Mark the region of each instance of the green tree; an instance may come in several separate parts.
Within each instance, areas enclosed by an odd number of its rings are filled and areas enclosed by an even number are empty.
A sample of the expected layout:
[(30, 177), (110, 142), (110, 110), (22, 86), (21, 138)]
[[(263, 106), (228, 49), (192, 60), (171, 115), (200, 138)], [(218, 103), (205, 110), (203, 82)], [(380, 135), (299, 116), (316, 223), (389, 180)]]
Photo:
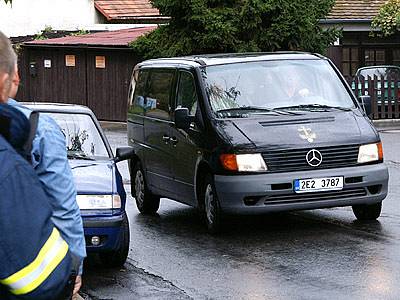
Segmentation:
[(152, 5), (159, 9), (161, 14), (172, 17), (167, 25), (162, 25), (149, 34), (130, 44), (144, 58), (177, 56), (182, 55), (227, 52), (267, 51), (286, 50), (301, 50), (317, 52), (323, 52), (329, 44), (337, 39), (339, 32), (334, 29), (324, 30), (319, 26), (318, 21), (326, 16), (334, 4), (334, 0), (192, 0), (151, 0)]
[(400, 26), (400, 0), (388, 0), (380, 9), (378, 15), (374, 17), (371, 24), (372, 30), (372, 35), (383, 36), (389, 36), (393, 34), (399, 30)]
[(4, 1), (7, 5), (8, 3), (12, 4), (12, 0), (4, 0)]

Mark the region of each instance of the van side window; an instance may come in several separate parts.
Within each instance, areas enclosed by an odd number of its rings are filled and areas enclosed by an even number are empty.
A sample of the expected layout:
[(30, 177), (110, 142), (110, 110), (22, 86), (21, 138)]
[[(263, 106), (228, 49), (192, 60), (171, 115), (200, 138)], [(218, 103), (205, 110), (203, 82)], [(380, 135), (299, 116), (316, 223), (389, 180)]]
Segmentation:
[(132, 98), (131, 91), (129, 97), (130, 104), (129, 113), (132, 113), (142, 115), (144, 114), (145, 102), (145, 91), (146, 83), (148, 76), (149, 71), (140, 71), (139, 73), (137, 70), (132, 78), (132, 82), (131, 86), (134, 87), (133, 100)]
[(198, 99), (196, 91), (195, 81), (192, 74), (188, 72), (180, 72), (180, 76), (177, 99), (177, 107), (181, 107), (188, 108), (191, 116), (196, 114)]
[(148, 116), (163, 119), (170, 119), (170, 97), (174, 78), (175, 70), (155, 70), (151, 72), (146, 100), (146, 116)]

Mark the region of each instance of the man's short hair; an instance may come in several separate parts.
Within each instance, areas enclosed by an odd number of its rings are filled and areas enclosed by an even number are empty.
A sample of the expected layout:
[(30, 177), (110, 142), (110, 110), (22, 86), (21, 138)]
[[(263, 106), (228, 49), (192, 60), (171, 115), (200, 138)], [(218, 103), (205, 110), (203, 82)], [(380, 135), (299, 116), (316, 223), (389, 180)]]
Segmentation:
[(15, 66), (17, 62), (17, 57), (12, 47), (10, 40), (0, 31), (0, 74), (2, 73), (6, 73), (10, 75), (10, 76), (14, 74)]

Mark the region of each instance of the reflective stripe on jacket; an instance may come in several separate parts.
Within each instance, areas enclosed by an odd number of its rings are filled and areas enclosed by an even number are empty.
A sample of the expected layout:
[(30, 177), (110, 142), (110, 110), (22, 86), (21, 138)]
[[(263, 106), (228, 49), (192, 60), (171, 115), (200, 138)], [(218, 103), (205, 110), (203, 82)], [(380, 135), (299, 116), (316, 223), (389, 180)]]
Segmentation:
[(20, 295), (30, 293), (46, 280), (51, 273), (65, 257), (68, 252), (68, 244), (65, 242), (56, 228), (54, 228), (51, 234), (35, 259), (30, 264), (7, 278), (0, 280), (1, 284), (8, 286), (10, 292), (16, 295)]

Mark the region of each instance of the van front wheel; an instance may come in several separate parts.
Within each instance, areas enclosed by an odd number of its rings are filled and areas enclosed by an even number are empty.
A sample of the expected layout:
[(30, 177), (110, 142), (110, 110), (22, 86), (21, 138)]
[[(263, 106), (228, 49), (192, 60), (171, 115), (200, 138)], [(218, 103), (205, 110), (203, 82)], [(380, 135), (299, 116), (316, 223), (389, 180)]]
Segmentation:
[(204, 210), (205, 220), (208, 230), (211, 234), (215, 234), (220, 232), (222, 225), (221, 218), (222, 220), (222, 215), (220, 205), (216, 191), (212, 176), (207, 174), (204, 184), (203, 188)]
[(137, 207), (140, 212), (144, 214), (152, 214), (156, 213), (159, 208), (160, 201), (160, 197), (151, 193), (148, 188), (140, 163), (137, 163), (133, 172), (134, 176), (134, 182), (133, 189)]
[(357, 219), (360, 220), (364, 221), (371, 220), (376, 220), (380, 215), (382, 206), (382, 202), (381, 202), (369, 205), (364, 204), (362, 205), (356, 205), (352, 206), (353, 212)]

